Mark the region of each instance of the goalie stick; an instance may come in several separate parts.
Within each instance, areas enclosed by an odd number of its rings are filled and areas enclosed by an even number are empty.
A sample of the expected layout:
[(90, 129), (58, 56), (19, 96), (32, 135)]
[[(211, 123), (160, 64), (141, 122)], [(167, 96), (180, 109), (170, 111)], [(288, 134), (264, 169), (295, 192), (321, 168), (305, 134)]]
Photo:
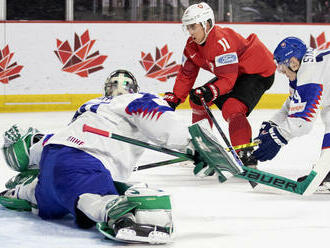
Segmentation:
[(192, 155), (176, 151), (162, 147), (145, 142), (134, 139), (120, 135), (103, 130), (96, 128), (90, 126), (84, 123), (83, 128), (83, 132), (88, 132), (107, 137), (121, 141), (135, 145), (137, 145), (143, 147), (160, 152), (175, 156), (180, 158), (184, 158), (188, 159), (193, 160), (193, 156)]
[[(207, 105), (204, 98), (202, 97), (200, 97), (200, 99), (204, 108), (208, 115), (211, 119), (219, 132), (222, 138), (227, 146), (227, 150), (228, 148), (237, 163), (242, 167), (244, 166), (242, 162), (238, 156), (236, 152), (232, 146), (216, 120), (211, 111)], [(254, 188), (257, 186), (257, 183), (253, 181), (249, 181), (249, 182), (253, 189)]]
[[(303, 182), (298, 182), (288, 178), (280, 176), (270, 173), (256, 169), (250, 168), (242, 165), (243, 173), (235, 175), (236, 176), (244, 179), (250, 181), (252, 181), (282, 190), (301, 195), (305, 192), (307, 188), (312, 182), (317, 173), (313, 169)], [(85, 124), (83, 126), (83, 131), (92, 133), (106, 137), (111, 138), (142, 147), (160, 152), (166, 153), (175, 156), (192, 160), (193, 156), (189, 154), (182, 153), (161, 147), (144, 142), (134, 139), (119, 135), (103, 130), (92, 127)]]
[(191, 159), (183, 158), (174, 158), (176, 159), (164, 160), (166, 161), (155, 162), (143, 165), (138, 166), (134, 168), (134, 171), (137, 171), (152, 168), (166, 165), (173, 164), (186, 161), (188, 161)]
[[(143, 165), (138, 166), (133, 170), (135, 171), (142, 170), (146, 169), (153, 168), (166, 165), (173, 164), (186, 161), (189, 161), (189, 159), (185, 158), (173, 158), (175, 159), (171, 159), (159, 162), (155, 162)], [(260, 143), (258, 142), (253, 142), (245, 144), (241, 145), (235, 146), (232, 147), (236, 150), (238, 149), (243, 150), (247, 148), (256, 146)], [(230, 151), (228, 147), (224, 150), (229, 151)]]

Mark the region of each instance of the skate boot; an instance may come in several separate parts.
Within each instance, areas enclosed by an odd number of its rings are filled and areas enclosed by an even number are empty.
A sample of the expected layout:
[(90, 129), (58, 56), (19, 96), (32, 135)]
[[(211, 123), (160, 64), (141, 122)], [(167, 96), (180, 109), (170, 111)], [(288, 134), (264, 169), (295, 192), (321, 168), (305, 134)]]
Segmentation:
[(257, 159), (253, 156), (252, 151), (253, 153), (253, 148), (251, 147), (249, 148), (247, 148), (237, 151), (238, 156), (244, 165), (245, 166), (255, 169), (257, 169), (257, 163), (258, 163)]
[[(320, 184), (318, 188), (315, 192), (316, 193), (330, 193), (330, 172), (329, 172)], [(297, 179), (298, 182), (302, 182), (303, 181), (307, 178), (307, 175), (303, 176)]]
[(129, 213), (124, 216), (115, 221), (116, 222), (112, 225), (115, 235), (116, 239), (123, 241), (136, 243), (135, 242), (141, 243), (160, 244), (168, 243), (171, 239), (170, 235), (171, 235), (170, 231), (167, 228), (159, 226), (146, 224), (139, 224), (135, 222), (135, 216), (131, 213)]

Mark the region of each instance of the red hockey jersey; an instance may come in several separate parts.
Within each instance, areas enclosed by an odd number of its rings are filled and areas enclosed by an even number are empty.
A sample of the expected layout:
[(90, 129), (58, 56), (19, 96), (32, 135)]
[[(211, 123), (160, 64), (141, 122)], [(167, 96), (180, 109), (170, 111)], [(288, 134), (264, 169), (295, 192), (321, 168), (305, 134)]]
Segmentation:
[(245, 39), (233, 30), (229, 28), (222, 28), (216, 25), (210, 32), (204, 45), (199, 45), (193, 41), (191, 36), (187, 41), (184, 51), (184, 60), (176, 79), (173, 91), (176, 96), (183, 102), (184, 102), (194, 84), (200, 68), (207, 70), (213, 73), (218, 79), (214, 84), (218, 87), (221, 95), (229, 93), (234, 86), (237, 78), (243, 74), (258, 74), (265, 77), (272, 75), (276, 69), (272, 54), (258, 38), (256, 34), (252, 34)]

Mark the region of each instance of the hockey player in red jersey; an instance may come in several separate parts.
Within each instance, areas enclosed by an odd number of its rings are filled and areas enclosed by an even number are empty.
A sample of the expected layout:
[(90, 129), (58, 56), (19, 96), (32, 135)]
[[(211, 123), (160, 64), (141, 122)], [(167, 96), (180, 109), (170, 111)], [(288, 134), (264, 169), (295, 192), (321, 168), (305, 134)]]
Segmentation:
[[(229, 123), (229, 131), (231, 142), (233, 146), (239, 145), (251, 142), (252, 131), (249, 123), (247, 117), (256, 105), (265, 91), (269, 89), (273, 83), (276, 66), (273, 60), (273, 55), (259, 39), (256, 34), (252, 34), (245, 38), (230, 28), (223, 28), (219, 26), (215, 26), (215, 21), (213, 11), (205, 2), (192, 5), (186, 9), (183, 15), (182, 20), (185, 29), (189, 32), (190, 36), (187, 41), (183, 54), (184, 59), (174, 85), (173, 92), (167, 92), (164, 98), (170, 105), (174, 109), (190, 95), (190, 105), (192, 109), (192, 122), (194, 123), (207, 117), (212, 126), (212, 122), (208, 117), (201, 104), (200, 97), (202, 96), (209, 105), (215, 104), (222, 112), (223, 117)], [(193, 88), (200, 69), (208, 70), (216, 76), (201, 87)], [(253, 151), (246, 150), (237, 152), (245, 165), (256, 165), (257, 161), (248, 155)]]

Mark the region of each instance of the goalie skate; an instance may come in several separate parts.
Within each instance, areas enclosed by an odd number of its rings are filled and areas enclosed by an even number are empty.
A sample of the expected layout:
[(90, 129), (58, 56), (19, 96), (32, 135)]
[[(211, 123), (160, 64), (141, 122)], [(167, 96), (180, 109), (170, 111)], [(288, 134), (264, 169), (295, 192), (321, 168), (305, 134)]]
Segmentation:
[(167, 228), (157, 226), (149, 225), (138, 224), (134, 222), (131, 218), (125, 218), (121, 218), (115, 222), (114, 226), (114, 230), (116, 234), (116, 239), (129, 242), (138, 242), (154, 244), (159, 244), (168, 243), (170, 240), (170, 233), (165, 229)]
[(97, 224), (97, 229), (104, 235), (108, 238), (114, 240), (122, 242), (131, 243), (140, 243), (159, 244), (163, 244), (167, 243), (171, 241), (171, 235), (170, 231), (166, 228), (158, 226), (141, 224), (138, 224), (133, 221), (132, 218), (126, 217), (118, 219), (110, 228), (105, 222)]

